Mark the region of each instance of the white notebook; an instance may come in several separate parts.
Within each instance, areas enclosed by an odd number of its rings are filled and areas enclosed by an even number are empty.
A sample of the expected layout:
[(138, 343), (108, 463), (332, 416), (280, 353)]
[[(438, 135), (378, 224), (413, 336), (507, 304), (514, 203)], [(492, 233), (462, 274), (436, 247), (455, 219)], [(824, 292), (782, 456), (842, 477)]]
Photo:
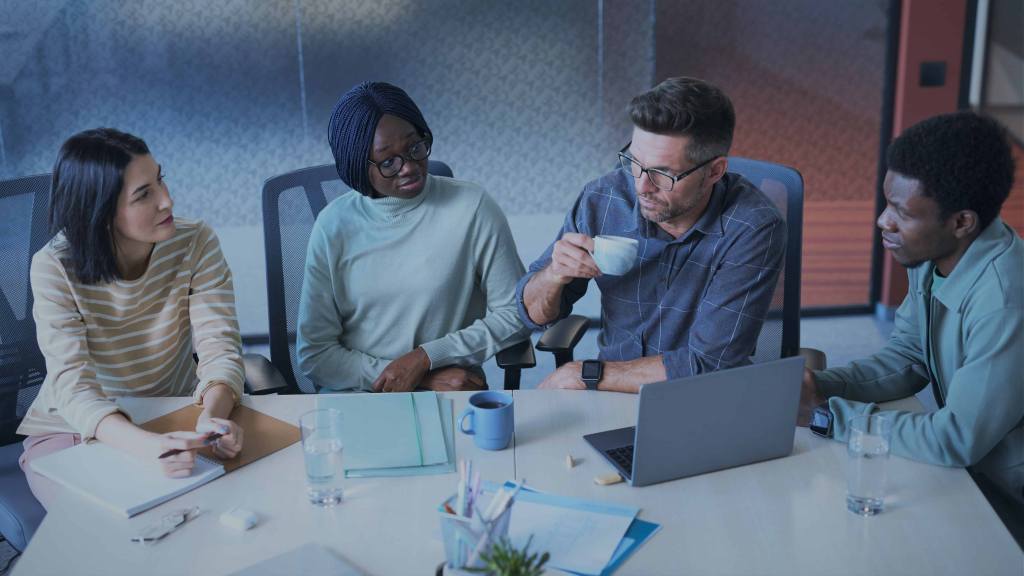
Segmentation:
[(198, 487), (224, 474), (225, 470), (221, 464), (197, 454), (195, 466), (190, 476), (185, 478), (170, 478), (164, 475), (158, 462), (145, 462), (125, 452), (99, 442), (92, 442), (56, 452), (33, 461), (31, 465), (34, 471), (43, 475), (73, 491), (124, 515), (130, 517)]

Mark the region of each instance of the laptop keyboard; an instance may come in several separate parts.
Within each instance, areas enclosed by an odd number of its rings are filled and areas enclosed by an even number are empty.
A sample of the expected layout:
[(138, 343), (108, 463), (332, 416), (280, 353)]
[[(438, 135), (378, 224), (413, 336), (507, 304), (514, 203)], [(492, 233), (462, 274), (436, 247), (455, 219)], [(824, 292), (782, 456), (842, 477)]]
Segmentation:
[(631, 471), (634, 452), (634, 448), (633, 444), (628, 446), (611, 449), (605, 451), (606, 455), (625, 470), (627, 471)]

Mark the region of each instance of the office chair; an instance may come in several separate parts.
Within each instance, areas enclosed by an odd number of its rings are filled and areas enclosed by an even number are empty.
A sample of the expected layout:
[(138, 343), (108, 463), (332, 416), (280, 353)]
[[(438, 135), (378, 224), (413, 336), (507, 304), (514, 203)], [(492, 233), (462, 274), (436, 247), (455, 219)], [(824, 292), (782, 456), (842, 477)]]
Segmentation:
[[(297, 369), (296, 338), (299, 301), (304, 275), (306, 250), (315, 219), (328, 203), (350, 189), (340, 181), (333, 163), (294, 171), (268, 179), (264, 185), (262, 194), (271, 363), (283, 377), (291, 393), (314, 393), (319, 388)], [(497, 353), (496, 358), (497, 365), (504, 369), (504, 386), (506, 390), (518, 389), (522, 369), (535, 366), (535, 358), (529, 339)], [(428, 173), (438, 176), (452, 177), (452, 170), (442, 162), (430, 160)]]
[[(809, 369), (824, 369), (826, 364), (825, 354), (815, 349), (800, 348), (800, 292), (802, 237), (803, 183), (801, 174), (793, 168), (769, 162), (739, 157), (729, 157), (728, 171), (742, 175), (749, 180), (770, 198), (779, 210), (787, 224), (786, 254), (770, 307), (751, 358), (752, 362), (762, 362), (799, 354), (805, 357)], [(572, 359), (572, 350), (586, 329), (586, 324), (577, 320), (564, 328), (572, 331), (569, 350), (561, 349), (555, 352), (557, 365)], [(538, 341), (538, 349), (544, 349)]]
[(22, 451), (21, 438), (15, 431), (38, 392), (46, 373), (45, 361), (37, 346), (35, 326), (31, 312), (33, 301), (29, 283), (29, 272), (32, 255), (42, 247), (49, 238), (46, 212), (51, 178), (49, 173), (10, 180), (0, 181), (0, 212), (5, 216), (0, 222), (0, 248), (4, 255), (4, 266), (0, 267), (0, 534), (19, 552), (25, 548), (45, 515), (45, 511), (32, 494), (18, 463)]
[(800, 292), (802, 236), (803, 190), (802, 175), (794, 168), (769, 162), (739, 157), (728, 157), (728, 171), (742, 175), (760, 189), (776, 206), (787, 224), (786, 252), (782, 270), (779, 275), (771, 304), (757, 341), (752, 361), (761, 362), (797, 355), (799, 351), (800, 337)]

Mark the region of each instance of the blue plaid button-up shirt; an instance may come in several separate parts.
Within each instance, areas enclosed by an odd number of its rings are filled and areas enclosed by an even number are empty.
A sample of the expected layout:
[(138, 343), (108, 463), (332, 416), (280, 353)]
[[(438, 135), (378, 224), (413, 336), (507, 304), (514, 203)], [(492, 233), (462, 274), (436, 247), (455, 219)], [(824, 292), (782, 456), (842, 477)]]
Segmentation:
[[(602, 361), (624, 361), (661, 354), (669, 378), (679, 378), (748, 363), (770, 304), (785, 254), (786, 223), (770, 199), (743, 177), (728, 172), (715, 186), (704, 215), (683, 235), (675, 239), (640, 214), (632, 177), (618, 169), (586, 185), (570, 211), (556, 240), (566, 233), (581, 233), (592, 237), (604, 234), (638, 239), (640, 264), (624, 276), (603, 275), (595, 280), (601, 293), (602, 315), (598, 343)], [(550, 263), (553, 242), (518, 283), (517, 294), (520, 315), (525, 324), (534, 329), (546, 328), (530, 320), (523, 302), (523, 290), (531, 277)], [(563, 289), (559, 319), (570, 314), (574, 303), (585, 294), (590, 281), (577, 278)]]

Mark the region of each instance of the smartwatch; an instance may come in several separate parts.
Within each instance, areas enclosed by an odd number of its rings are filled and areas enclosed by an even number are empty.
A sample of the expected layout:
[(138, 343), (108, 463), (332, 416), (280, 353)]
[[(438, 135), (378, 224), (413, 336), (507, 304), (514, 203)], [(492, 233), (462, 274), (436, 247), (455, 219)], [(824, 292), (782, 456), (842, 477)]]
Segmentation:
[(809, 425), (809, 429), (815, 434), (822, 437), (829, 438), (833, 438), (833, 429), (834, 417), (829, 407), (828, 401), (814, 407)]
[(581, 378), (588, 390), (597, 390), (598, 386), (603, 374), (603, 362), (599, 360), (584, 360), (582, 363)]

